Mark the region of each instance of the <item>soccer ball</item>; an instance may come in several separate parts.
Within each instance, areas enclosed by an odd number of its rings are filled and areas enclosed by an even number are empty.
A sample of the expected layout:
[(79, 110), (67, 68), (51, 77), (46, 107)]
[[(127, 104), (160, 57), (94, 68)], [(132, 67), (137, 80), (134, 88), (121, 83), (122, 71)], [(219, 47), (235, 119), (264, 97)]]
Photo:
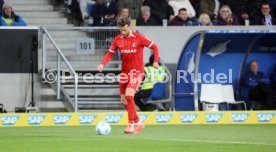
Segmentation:
[(109, 124), (106, 122), (103, 121), (99, 122), (96, 126), (96, 133), (99, 135), (106, 135), (110, 134), (111, 130), (111, 128)]

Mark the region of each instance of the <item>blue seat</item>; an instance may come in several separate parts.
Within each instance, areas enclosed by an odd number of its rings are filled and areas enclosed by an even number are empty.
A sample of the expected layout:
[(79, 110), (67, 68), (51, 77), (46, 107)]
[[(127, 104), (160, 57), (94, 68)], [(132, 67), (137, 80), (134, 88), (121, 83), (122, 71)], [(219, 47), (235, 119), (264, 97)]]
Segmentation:
[(166, 97), (166, 83), (158, 82), (154, 85), (151, 95), (147, 98), (145, 99), (141, 99), (141, 101), (145, 104), (150, 101), (155, 101), (163, 99), (167, 98)]
[(150, 98), (149, 96), (149, 100), (155, 100), (164, 99), (166, 96), (166, 84), (161, 82), (159, 82), (155, 84), (152, 92)]

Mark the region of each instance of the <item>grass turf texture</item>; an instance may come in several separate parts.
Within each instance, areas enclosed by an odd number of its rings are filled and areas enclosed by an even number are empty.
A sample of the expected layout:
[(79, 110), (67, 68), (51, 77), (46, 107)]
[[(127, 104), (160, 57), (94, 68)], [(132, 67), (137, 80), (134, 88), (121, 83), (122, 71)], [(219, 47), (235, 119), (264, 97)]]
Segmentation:
[(0, 151), (3, 152), (164, 152), (196, 152), (200, 151), (207, 152), (276, 152), (276, 125), (193, 125), (189, 126), (177, 125), (166, 126), (164, 125), (157, 125), (155, 126), (148, 126), (138, 135), (127, 135), (122, 132), (125, 126), (112, 126), (111, 134), (107, 136), (101, 136), (96, 134), (94, 126), (78, 127), (46, 127), (12, 128), (0, 128)]

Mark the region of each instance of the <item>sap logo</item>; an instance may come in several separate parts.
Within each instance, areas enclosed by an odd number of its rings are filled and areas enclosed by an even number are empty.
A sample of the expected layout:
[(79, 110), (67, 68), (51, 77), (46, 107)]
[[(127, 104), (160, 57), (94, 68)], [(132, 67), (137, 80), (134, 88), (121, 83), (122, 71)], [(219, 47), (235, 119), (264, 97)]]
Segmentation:
[(247, 118), (248, 118), (250, 114), (246, 113), (248, 114), (242, 113), (234, 113), (233, 115), (232, 113), (232, 118), (233, 122), (245, 122)]
[(90, 124), (94, 121), (97, 116), (96, 114), (92, 115), (87, 115), (89, 114), (85, 115), (79, 115), (79, 120), (80, 124)]
[(20, 116), (2, 116), (2, 124), (5, 125), (14, 125), (17, 121), (18, 119), (19, 121)]
[(192, 123), (198, 116), (198, 114), (181, 114), (180, 117), (182, 122), (185, 123)]
[(257, 115), (259, 123), (260, 122), (270, 122), (271, 120), (275, 115), (274, 113), (258, 113)]
[(54, 117), (54, 124), (65, 124), (69, 121), (72, 116), (73, 115), (54, 115), (53, 119)]
[(107, 114), (106, 117), (107, 122), (110, 123), (117, 123), (122, 119), (123, 115), (124, 114)]
[(141, 122), (143, 122), (147, 119), (148, 115), (149, 114), (139, 114), (139, 118)]
[(223, 115), (224, 114), (205, 114), (206, 122), (210, 122), (214, 123), (215, 122), (219, 122)]
[(158, 123), (168, 123), (173, 116), (173, 114), (156, 114), (155, 116), (157, 124)]
[(32, 116), (28, 116), (28, 121), (29, 125), (37, 125), (41, 124), (41, 123), (46, 117), (46, 115), (30, 115)]

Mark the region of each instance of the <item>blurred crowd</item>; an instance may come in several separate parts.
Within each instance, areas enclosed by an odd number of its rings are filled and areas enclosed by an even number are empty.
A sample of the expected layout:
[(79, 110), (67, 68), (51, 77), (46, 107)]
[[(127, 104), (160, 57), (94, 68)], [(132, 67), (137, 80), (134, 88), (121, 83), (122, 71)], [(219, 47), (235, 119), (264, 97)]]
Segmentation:
[(276, 4), (276, 0), (58, 0), (65, 4), (66, 11), (70, 17), (72, 17), (75, 21), (75, 25), (102, 26), (117, 26), (117, 17), (124, 16), (129, 17), (133, 20), (133, 25), (140, 26), (202, 26), (223, 25), (221, 26), (230, 25), (263, 25), (270, 26), (276, 24), (275, 14)]

